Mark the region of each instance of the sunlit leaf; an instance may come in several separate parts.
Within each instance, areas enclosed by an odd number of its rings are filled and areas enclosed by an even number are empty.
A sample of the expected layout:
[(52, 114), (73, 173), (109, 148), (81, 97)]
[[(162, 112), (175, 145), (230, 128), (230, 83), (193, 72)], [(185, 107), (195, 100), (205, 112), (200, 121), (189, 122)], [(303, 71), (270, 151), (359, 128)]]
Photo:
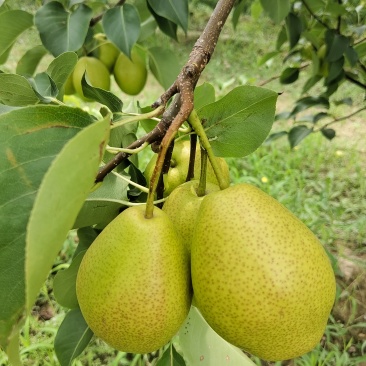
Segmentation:
[(40, 45), (38, 45), (26, 51), (19, 61), (18, 61), (16, 69), (16, 73), (21, 75), (28, 76), (32, 76), (34, 73), (41, 60), (47, 52), (47, 51), (44, 46)]
[(194, 107), (196, 110), (202, 108), (204, 105), (209, 104), (215, 102), (215, 90), (212, 84), (206, 82), (202, 84), (195, 88), (194, 93)]
[(203, 124), (215, 154), (222, 157), (242, 157), (253, 152), (263, 143), (271, 129), (274, 119), (277, 93), (268, 89), (251, 86), (240, 86), (231, 91), (221, 99), (215, 102), (200, 108), (197, 112)]
[(185, 358), (189, 365), (216, 366), (228, 365), (243, 366), (256, 366), (253, 362), (239, 349), (227, 342), (216, 333), (210, 327), (196, 308), (193, 305), (185, 322), (179, 331), (179, 344), (183, 352)]
[(291, 4), (290, 0), (260, 0), (262, 6), (265, 11), (275, 23), (280, 23), (288, 14), (291, 8)]

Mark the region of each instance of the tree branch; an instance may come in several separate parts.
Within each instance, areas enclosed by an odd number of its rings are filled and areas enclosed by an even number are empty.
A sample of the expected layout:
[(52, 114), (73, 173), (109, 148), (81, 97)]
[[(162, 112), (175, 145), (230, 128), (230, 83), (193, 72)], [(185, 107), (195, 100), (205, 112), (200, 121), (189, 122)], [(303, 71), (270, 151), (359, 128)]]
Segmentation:
[(366, 90), (366, 85), (361, 82), (358, 80), (353, 78), (353, 77), (346, 73), (345, 76), (346, 79), (358, 86), (361, 87), (361, 88)]
[[(165, 106), (172, 97), (177, 94), (173, 101), (163, 115), (161, 120), (157, 126), (149, 133), (126, 148), (133, 149), (139, 147), (145, 142), (158, 144), (161, 141), (159, 153), (154, 171), (151, 178), (150, 191), (155, 192), (156, 187), (164, 161), (167, 150), (172, 140), (180, 127), (189, 116), (193, 108), (193, 100), (194, 90), (197, 83), (202, 72), (208, 63), (215, 49), (220, 33), (236, 0), (219, 0), (204, 30), (196, 42), (190, 54), (188, 61), (182, 69), (173, 85), (166, 91), (161, 96), (152, 106), (154, 108), (161, 106)], [(114, 158), (101, 168), (96, 178), (96, 182), (101, 182), (107, 174), (130, 155), (123, 153), (119, 153)]]

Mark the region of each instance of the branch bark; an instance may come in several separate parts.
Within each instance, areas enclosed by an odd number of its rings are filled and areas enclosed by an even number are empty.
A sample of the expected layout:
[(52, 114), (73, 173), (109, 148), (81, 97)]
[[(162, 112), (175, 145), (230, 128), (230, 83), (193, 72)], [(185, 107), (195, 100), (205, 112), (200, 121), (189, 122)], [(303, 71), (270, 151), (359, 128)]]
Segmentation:
[[(173, 85), (167, 89), (152, 106), (156, 108), (160, 106), (166, 106), (167, 102), (175, 95), (174, 101), (164, 113), (160, 122), (151, 132), (126, 148), (133, 149), (141, 146), (144, 142), (160, 144), (160, 149), (155, 169), (152, 175), (150, 188), (155, 192), (156, 186), (164, 161), (167, 150), (171, 142), (181, 125), (186, 121), (192, 110), (194, 105), (194, 90), (201, 74), (208, 63), (215, 49), (220, 34), (230, 12), (234, 5), (235, 0), (219, 0), (205, 28), (193, 47), (188, 60), (182, 69)], [(96, 182), (101, 182), (107, 174), (130, 155), (123, 153), (119, 153), (100, 170), (96, 178)]]

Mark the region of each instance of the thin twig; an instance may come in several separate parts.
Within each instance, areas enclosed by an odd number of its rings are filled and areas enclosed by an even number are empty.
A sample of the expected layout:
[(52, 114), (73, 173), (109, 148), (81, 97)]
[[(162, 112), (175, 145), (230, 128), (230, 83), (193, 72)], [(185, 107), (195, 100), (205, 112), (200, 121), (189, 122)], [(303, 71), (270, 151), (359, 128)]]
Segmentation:
[(302, 0), (302, 4), (303, 3), (305, 7), (308, 11), (319, 23), (325, 27), (325, 28), (330, 29), (330, 27), (324, 22), (323, 22), (321, 18), (314, 13), (308, 4), (306, 0)]
[(316, 130), (314, 130), (314, 132), (318, 132), (326, 128), (335, 123), (337, 123), (350, 118), (359, 113), (365, 110), (366, 110), (366, 107), (363, 107), (351, 113), (351, 114), (337, 118), (335, 118), (331, 121), (325, 124), (320, 128)]
[(360, 80), (355, 79), (351, 76), (349, 74), (345, 74), (345, 78), (356, 85), (364, 89), (366, 89), (366, 85), (359, 81)]

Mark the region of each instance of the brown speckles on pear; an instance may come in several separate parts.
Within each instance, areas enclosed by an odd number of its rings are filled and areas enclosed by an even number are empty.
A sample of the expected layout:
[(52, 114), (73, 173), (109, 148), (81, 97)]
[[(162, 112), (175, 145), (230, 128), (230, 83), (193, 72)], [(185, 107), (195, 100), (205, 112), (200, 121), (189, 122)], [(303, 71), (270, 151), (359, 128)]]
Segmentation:
[(239, 184), (207, 196), (202, 202), (193, 237), (191, 262), (193, 286), (198, 307), (209, 324), (226, 340), (264, 359), (277, 360), (293, 358), (309, 351), (318, 343), (323, 333), (335, 297), (335, 279), (329, 260), (320, 242), (308, 228), (281, 204), (257, 188), (247, 184)]

